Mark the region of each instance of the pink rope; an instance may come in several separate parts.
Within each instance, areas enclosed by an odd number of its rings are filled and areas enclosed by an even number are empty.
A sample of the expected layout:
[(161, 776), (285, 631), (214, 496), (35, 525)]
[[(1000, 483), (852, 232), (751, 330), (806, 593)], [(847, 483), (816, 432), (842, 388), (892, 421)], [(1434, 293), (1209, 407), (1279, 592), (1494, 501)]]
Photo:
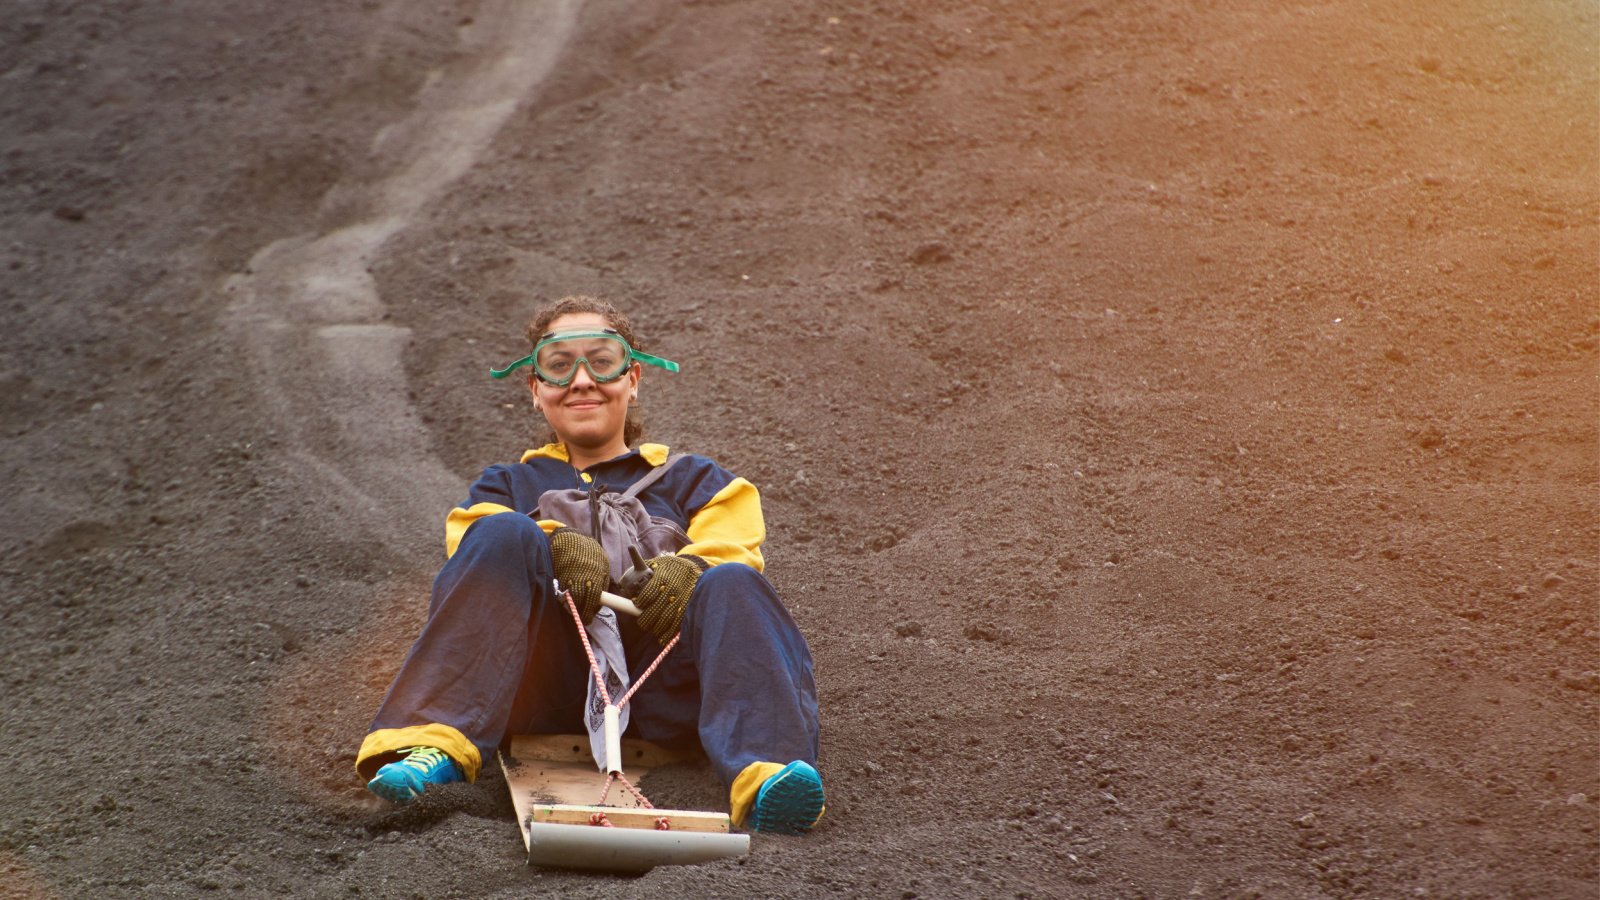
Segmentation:
[[(595, 656), (580, 614), (569, 591), (563, 593), (563, 598), (574, 621), (597, 688), (602, 699), (607, 706), (613, 705), (608, 691), (600, 674)], [(643, 683), (658, 667), (667, 655), (678, 643), (681, 637), (681, 632), (671, 639), (647, 669), (634, 682), (616, 705), (619, 709), (628, 703)], [(646, 809), (655, 809), (653, 805), (638, 788), (632, 785), (622, 773), (608, 773), (598, 805), (605, 805), (613, 782), (618, 780), (630, 794)], [(670, 828), (670, 822), (664, 817), (656, 821), (656, 829), (663, 830)], [(603, 814), (596, 814), (600, 820), (591, 824), (603, 824), (610, 827)]]
[(624, 775), (617, 773), (615, 777), (642, 805), (644, 808), (651, 809), (655, 808), (645, 795), (630, 783)]
[(582, 645), (590, 666), (591, 673), (602, 698), (607, 706), (611, 705), (610, 697), (599, 671), (583, 622), (569, 591), (563, 593), (563, 597), (575, 623)]
[(654, 672), (664, 659), (667, 654), (676, 646), (681, 637), (681, 632), (673, 636), (673, 637), (643, 674), (637, 678), (618, 704), (619, 708), (629, 702), (633, 695), (650, 675)]

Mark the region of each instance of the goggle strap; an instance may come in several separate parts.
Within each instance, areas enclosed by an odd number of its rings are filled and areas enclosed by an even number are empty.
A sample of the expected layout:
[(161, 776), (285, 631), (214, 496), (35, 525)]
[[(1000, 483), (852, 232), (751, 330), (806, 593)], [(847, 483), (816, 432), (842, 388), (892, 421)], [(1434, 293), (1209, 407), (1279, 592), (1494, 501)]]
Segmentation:
[(680, 365), (676, 362), (630, 349), (632, 359), (675, 373), (680, 371)]
[(491, 367), (490, 374), (492, 378), (498, 379), (502, 379), (518, 368), (534, 363), (535, 359), (535, 355), (530, 355), (511, 363), (502, 369), (495, 369)]

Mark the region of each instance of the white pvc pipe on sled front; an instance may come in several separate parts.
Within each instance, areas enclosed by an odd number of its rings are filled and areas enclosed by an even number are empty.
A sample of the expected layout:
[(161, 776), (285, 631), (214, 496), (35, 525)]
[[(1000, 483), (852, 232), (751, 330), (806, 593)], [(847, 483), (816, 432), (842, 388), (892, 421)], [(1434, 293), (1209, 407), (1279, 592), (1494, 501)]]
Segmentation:
[(528, 863), (537, 866), (634, 873), (647, 871), (655, 866), (693, 864), (746, 855), (749, 851), (750, 836), (742, 834), (598, 827), (566, 824), (530, 823), (526, 826), (529, 845)]

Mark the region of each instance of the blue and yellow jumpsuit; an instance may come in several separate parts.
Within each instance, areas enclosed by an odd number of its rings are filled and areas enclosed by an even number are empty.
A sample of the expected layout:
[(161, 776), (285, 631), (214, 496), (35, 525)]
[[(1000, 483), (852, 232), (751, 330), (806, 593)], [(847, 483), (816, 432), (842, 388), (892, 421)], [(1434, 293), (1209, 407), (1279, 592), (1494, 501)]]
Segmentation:
[[(544, 491), (605, 485), (609, 491), (622, 491), (667, 459), (668, 447), (651, 443), (579, 472), (571, 465), (564, 445), (552, 444), (526, 452), (518, 464), (489, 466), (469, 490), (468, 499), (446, 516), (446, 563), (435, 580), (427, 622), (399, 670), (358, 753), (357, 770), (367, 780), (401, 750), (420, 745), (441, 748), (472, 781), (485, 760), (513, 733), (582, 733), (589, 668), (573, 620), (552, 586), (553, 574), (547, 535), (565, 523), (530, 517)], [(650, 514), (676, 521), (692, 541), (679, 552), (700, 557), (710, 565), (697, 582), (681, 626), (682, 640), (631, 700), (628, 734), (680, 751), (703, 750), (731, 792), (734, 822), (742, 822), (760, 784), (783, 764), (798, 759), (817, 765), (819, 728), (812, 660), (806, 642), (764, 575), (760, 546), (766, 534), (756, 487), (704, 456), (691, 455), (679, 461), (638, 497)], [(660, 650), (655, 638), (622, 615), (620, 626), (630, 672), (641, 673)]]

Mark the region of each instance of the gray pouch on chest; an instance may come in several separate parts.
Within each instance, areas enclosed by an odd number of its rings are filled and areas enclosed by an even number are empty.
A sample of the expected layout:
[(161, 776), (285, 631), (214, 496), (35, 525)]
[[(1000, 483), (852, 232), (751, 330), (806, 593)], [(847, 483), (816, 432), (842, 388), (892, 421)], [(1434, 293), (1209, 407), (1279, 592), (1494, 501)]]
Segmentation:
[(645, 558), (674, 553), (690, 543), (688, 536), (674, 520), (649, 514), (638, 497), (687, 454), (672, 454), (660, 465), (622, 492), (612, 492), (597, 483), (588, 490), (576, 489), (552, 490), (543, 493), (533, 514), (535, 518), (558, 521), (593, 537), (600, 542), (607, 556), (613, 583), (618, 582), (631, 565), (628, 547), (637, 545)]

